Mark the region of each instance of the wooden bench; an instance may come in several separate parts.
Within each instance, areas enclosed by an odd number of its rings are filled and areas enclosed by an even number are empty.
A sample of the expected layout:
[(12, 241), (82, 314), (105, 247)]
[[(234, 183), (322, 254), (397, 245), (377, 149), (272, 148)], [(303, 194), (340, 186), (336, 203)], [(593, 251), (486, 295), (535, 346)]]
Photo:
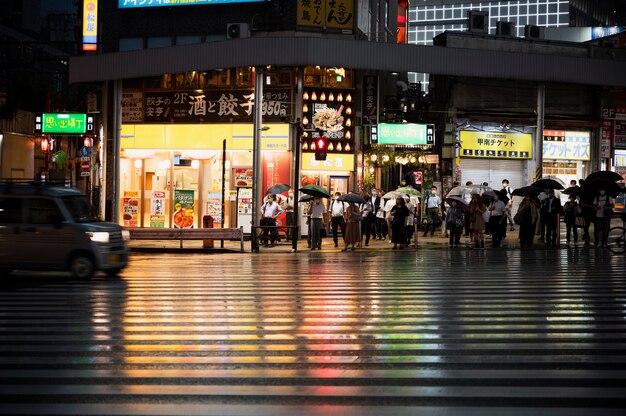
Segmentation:
[(207, 239), (222, 240), (239, 240), (241, 251), (244, 252), (244, 238), (243, 227), (238, 228), (193, 228), (189, 229), (171, 228), (127, 228), (130, 239), (143, 240), (180, 240), (180, 248), (183, 248), (183, 240), (203, 240)]

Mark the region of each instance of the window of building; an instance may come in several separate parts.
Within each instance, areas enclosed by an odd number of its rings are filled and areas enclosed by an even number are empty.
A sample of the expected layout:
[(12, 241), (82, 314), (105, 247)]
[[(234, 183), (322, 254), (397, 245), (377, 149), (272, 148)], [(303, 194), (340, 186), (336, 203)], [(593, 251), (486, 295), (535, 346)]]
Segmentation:
[(178, 36), (176, 39), (176, 43), (177, 45), (181, 45), (194, 44), (201, 43), (201, 37), (199, 36)]
[(172, 39), (169, 37), (151, 37), (147, 39), (147, 47), (150, 48), (156, 48), (167, 47), (172, 46)]
[(141, 38), (120, 38), (119, 43), (119, 51), (128, 51), (139, 50), (143, 49), (143, 39)]

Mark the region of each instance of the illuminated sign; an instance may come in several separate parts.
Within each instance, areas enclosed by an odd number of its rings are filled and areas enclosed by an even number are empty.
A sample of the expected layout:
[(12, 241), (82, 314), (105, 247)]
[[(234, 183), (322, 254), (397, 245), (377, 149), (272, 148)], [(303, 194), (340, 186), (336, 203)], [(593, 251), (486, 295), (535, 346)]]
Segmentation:
[(574, 131), (544, 130), (543, 155), (543, 159), (562, 160), (581, 160), (583, 161), (590, 160), (590, 132)]
[(372, 144), (391, 145), (434, 145), (434, 125), (430, 124), (420, 124), (406, 123), (398, 124), (380, 123), (376, 128), (372, 128), (372, 133), (371, 140)]
[(461, 156), (468, 157), (506, 159), (532, 159), (532, 135), (523, 133), (488, 132), (460, 131), (461, 152)]
[(98, 15), (98, 4), (97, 0), (84, 0), (83, 5), (83, 23), (82, 27), (83, 45), (82, 49), (85, 51), (97, 51), (97, 33), (98, 29), (97, 25)]
[(615, 35), (624, 32), (624, 27), (618, 26), (614, 26), (610, 27), (592, 27), (592, 40), (601, 38)]
[(338, 154), (328, 153), (326, 159), (322, 161), (315, 159), (315, 153), (311, 153), (303, 152), (302, 157), (302, 164), (301, 169), (304, 170), (333, 171), (350, 171), (354, 170), (354, 154)]
[(617, 150), (616, 148), (614, 158), (614, 165), (618, 167), (626, 167), (626, 150)]
[(35, 132), (39, 133), (56, 134), (83, 134), (94, 133), (95, 130), (94, 125), (95, 123), (94, 116), (85, 114), (55, 113), (45, 113), (35, 116)]
[(247, 3), (263, 2), (267, 0), (118, 0), (118, 6), (120, 9), (129, 8), (165, 7), (182, 6), (205, 5), (212, 4), (224, 4)]

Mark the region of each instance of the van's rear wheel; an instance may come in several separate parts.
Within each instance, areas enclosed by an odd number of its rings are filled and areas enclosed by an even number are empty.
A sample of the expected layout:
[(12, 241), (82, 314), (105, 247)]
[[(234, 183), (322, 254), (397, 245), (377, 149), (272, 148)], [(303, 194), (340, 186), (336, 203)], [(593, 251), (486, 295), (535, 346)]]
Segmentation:
[(80, 279), (88, 279), (93, 275), (94, 271), (94, 264), (92, 259), (87, 256), (83, 255), (78, 255), (73, 258), (70, 263), (70, 271), (73, 277)]

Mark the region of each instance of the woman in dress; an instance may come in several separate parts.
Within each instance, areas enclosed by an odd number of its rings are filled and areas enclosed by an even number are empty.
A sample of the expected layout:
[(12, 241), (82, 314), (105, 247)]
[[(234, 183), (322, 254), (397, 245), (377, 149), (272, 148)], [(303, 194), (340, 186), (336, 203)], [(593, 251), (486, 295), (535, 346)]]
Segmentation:
[(474, 248), (484, 248), (484, 239), (485, 223), (483, 215), (487, 209), (481, 198), (480, 194), (472, 194), (470, 203), (469, 207), (469, 211), (471, 218), (471, 228), (474, 233)]
[(390, 210), (392, 231), (392, 241), (394, 245), (392, 249), (403, 249), (407, 242), (406, 231), (407, 224), (410, 213), (406, 205), (404, 198), (400, 197), (396, 199), (396, 205)]
[(344, 242), (344, 247), (341, 251), (347, 251), (349, 246), (354, 250), (357, 243), (359, 243), (360, 239), (359, 231), (362, 217), (359, 208), (351, 201), (344, 213), (344, 218), (346, 225), (346, 230)]

